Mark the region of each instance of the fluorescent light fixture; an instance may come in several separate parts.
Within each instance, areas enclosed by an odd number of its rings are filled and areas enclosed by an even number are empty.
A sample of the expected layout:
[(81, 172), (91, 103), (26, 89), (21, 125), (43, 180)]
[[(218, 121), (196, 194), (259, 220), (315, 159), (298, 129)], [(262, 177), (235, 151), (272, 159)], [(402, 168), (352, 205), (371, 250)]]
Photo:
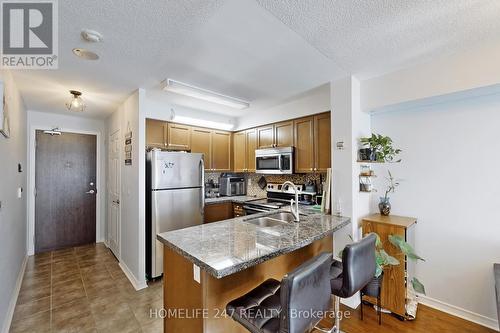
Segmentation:
[(194, 118), (182, 116), (174, 115), (172, 119), (172, 121), (179, 123), (197, 126), (204, 127), (213, 128), (217, 129), (230, 130), (234, 128), (234, 124), (221, 122), (218, 122), (206, 120)]
[(250, 106), (249, 102), (236, 98), (217, 93), (212, 91), (197, 87), (184, 83), (170, 79), (167, 79), (162, 82), (162, 89), (166, 91), (174, 92), (183, 95), (193, 97), (199, 99), (226, 106), (238, 109), (244, 109)]

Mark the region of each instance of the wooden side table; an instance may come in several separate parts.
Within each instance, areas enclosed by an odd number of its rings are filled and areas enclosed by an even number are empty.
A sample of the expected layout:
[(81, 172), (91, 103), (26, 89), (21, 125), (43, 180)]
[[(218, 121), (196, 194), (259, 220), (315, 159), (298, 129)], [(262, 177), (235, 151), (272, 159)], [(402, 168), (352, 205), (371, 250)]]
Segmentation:
[[(363, 236), (369, 233), (374, 232), (378, 234), (387, 253), (400, 261), (400, 265), (396, 266), (390, 266), (384, 270), (384, 275), (381, 294), (381, 303), (382, 307), (403, 318), (407, 318), (406, 311), (407, 282), (409, 283), (414, 274), (414, 264), (393, 245), (389, 242), (388, 235), (398, 235), (403, 237), (412, 247), (414, 243), (414, 229), (417, 219), (412, 217), (398, 216), (394, 215), (384, 216), (380, 214), (374, 214), (363, 218), (362, 223)], [(376, 305), (377, 301), (375, 298), (364, 296), (364, 300)]]

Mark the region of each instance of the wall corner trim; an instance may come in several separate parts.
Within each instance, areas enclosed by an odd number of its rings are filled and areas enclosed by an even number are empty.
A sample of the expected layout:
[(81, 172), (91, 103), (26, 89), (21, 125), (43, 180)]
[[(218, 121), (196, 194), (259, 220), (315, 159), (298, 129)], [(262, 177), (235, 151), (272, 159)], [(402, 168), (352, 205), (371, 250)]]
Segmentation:
[(25, 256), (21, 265), (20, 271), (19, 271), (14, 290), (12, 294), (11, 298), (4, 323), (3, 322), (2, 333), (7, 333), (9, 332), (14, 313), (15, 308), (21, 287), (26, 267), (28, 258), (28, 256)]
[(441, 311), (449, 314), (486, 327), (491, 329), (495, 331), (499, 331), (499, 325), (498, 320), (493, 319), (453, 305), (423, 295), (419, 295), (419, 303)]
[(119, 265), (120, 267), (131, 283), (136, 290), (140, 290), (148, 287), (146, 281), (144, 280), (140, 281), (136, 279), (128, 267), (122, 262), (120, 262)]

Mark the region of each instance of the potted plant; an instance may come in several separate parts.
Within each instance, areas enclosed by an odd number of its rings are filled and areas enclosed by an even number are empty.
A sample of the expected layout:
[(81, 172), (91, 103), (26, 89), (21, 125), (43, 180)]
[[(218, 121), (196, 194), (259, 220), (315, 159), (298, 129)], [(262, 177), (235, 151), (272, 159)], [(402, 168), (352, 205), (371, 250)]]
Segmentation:
[(400, 185), (399, 181), (394, 178), (389, 170), (388, 171), (388, 177), (385, 178), (388, 182), (384, 197), (380, 197), (380, 201), (378, 205), (381, 215), (387, 216), (390, 214), (391, 208), (389, 193), (394, 193), (396, 188)]
[[(396, 266), (400, 264), (400, 261), (386, 252), (383, 247), (383, 244), (378, 234), (374, 233), (376, 236), (376, 245), (375, 252), (376, 268), (375, 275), (368, 285), (363, 288), (362, 293), (363, 295), (367, 295), (373, 297), (380, 297), (381, 288), (384, 274), (384, 270), (391, 266)], [(388, 235), (389, 242), (394, 246), (404, 255), (413, 260), (420, 260), (425, 261), (423, 258), (416, 254), (411, 245), (406, 242), (402, 236), (396, 235)], [(414, 276), (410, 282), (414, 290), (417, 292), (425, 295), (425, 286)]]
[(401, 149), (397, 149), (393, 147), (393, 141), (389, 136), (385, 136), (378, 134), (373, 133), (370, 137), (364, 137), (360, 138), (360, 142), (365, 146), (368, 146), (368, 148), (363, 148), (359, 150), (360, 156), (359, 155), (360, 160), (376, 161), (381, 162), (400, 162), (402, 159), (395, 160), (396, 156), (401, 153)]

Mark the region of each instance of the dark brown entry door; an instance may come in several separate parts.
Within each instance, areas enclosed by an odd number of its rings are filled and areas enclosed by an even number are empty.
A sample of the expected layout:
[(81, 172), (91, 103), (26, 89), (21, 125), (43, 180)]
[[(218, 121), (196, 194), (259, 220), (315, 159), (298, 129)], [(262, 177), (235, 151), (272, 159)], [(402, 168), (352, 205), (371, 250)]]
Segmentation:
[(35, 212), (35, 253), (96, 242), (96, 234), (96, 135), (91, 135), (68, 133), (52, 136), (36, 130), (36, 168), (35, 185), (36, 189)]

